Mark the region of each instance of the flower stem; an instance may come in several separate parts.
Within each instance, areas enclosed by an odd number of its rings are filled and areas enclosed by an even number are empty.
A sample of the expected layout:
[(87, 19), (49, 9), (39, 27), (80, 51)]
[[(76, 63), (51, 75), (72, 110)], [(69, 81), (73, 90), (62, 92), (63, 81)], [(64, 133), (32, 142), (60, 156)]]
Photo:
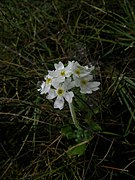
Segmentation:
[(78, 121), (77, 121), (75, 112), (74, 107), (72, 103), (68, 103), (69, 105), (69, 107), (72, 118), (74, 124), (77, 129), (81, 129), (81, 127), (79, 125)]

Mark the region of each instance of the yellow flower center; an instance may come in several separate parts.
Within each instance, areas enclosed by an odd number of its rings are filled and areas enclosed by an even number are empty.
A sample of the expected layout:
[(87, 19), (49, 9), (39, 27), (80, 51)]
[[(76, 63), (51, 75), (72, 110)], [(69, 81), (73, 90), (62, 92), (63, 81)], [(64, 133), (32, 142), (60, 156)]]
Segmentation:
[(75, 72), (79, 77), (80, 73), (80, 69), (79, 68), (75, 70)]
[(85, 86), (87, 84), (87, 80), (83, 79), (82, 81), (81, 79), (81, 84)]
[(60, 97), (61, 96), (64, 94), (64, 90), (61, 88), (60, 87), (57, 91), (57, 93)]
[(46, 80), (46, 84), (50, 84), (52, 81), (52, 79), (51, 78), (47, 78)]
[(65, 70), (61, 71), (60, 75), (63, 76), (65, 76), (65, 71), (63, 71)]

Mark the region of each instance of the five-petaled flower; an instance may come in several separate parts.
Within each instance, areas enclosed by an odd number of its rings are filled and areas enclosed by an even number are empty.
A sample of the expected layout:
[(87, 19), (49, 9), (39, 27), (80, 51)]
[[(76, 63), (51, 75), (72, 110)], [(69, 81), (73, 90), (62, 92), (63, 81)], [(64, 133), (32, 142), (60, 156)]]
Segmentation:
[(63, 63), (61, 62), (57, 63), (59, 64), (54, 64), (55, 69), (54, 73), (55, 77), (62, 78), (66, 79), (64, 78), (68, 77), (67, 78), (71, 76), (72, 72), (72, 70), (73, 62), (68, 61), (70, 62), (68, 63), (67, 67), (64, 67)]
[(77, 87), (80, 87), (80, 92), (84, 94), (91, 94), (93, 90), (94, 91), (95, 91), (99, 89), (100, 82), (95, 81), (91, 81), (93, 80), (93, 75), (87, 75), (89, 76), (85, 76), (80, 78), (75, 78), (75, 83)]
[(80, 78), (88, 75), (91, 74), (92, 70), (93, 72), (94, 66), (91, 66), (90, 68), (87, 66), (81, 66), (78, 62), (74, 62), (72, 69), (73, 72), (73, 76), (76, 77)]
[(56, 99), (54, 103), (54, 108), (59, 108), (60, 110), (63, 109), (64, 105), (64, 100), (65, 100), (69, 103), (73, 102), (72, 101), (73, 96), (74, 98), (74, 93), (72, 91), (68, 91), (69, 89), (68, 85), (67, 87), (66, 84), (59, 84), (59, 86), (55, 86), (55, 89), (50, 89), (49, 93), (48, 91), (47, 99), (52, 99), (56, 98)]

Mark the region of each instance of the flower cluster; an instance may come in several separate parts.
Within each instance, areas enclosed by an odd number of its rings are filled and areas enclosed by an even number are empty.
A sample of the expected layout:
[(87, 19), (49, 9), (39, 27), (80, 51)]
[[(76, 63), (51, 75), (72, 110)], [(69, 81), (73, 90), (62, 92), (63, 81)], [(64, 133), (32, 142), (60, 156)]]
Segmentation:
[(89, 67), (87, 66), (82, 66), (77, 62), (73, 61), (69, 61), (67, 66), (65, 67), (62, 62), (57, 63), (59, 64), (54, 64), (55, 70), (51, 71), (48, 71), (48, 75), (45, 76), (44, 80), (41, 85), (41, 87), (37, 90), (42, 94), (47, 94), (46, 98), (48, 99), (52, 99), (56, 98), (55, 102), (54, 103), (54, 108), (59, 108), (60, 110), (63, 109), (64, 105), (64, 101), (66, 100), (69, 104), (72, 103), (72, 98), (73, 100), (74, 95), (73, 91), (70, 90), (74, 88), (74, 87), (78, 87), (80, 88), (80, 92), (86, 94), (91, 94), (93, 90), (94, 91), (95, 91), (99, 89), (100, 82), (93, 81), (93, 77), (92, 72), (94, 70), (94, 66)]

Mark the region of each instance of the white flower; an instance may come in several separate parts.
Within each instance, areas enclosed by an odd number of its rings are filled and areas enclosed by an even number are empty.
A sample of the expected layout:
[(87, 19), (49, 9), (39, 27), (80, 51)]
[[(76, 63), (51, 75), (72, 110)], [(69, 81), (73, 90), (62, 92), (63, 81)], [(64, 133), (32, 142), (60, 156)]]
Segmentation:
[(45, 87), (43, 93), (47, 94), (46, 93), (50, 90), (53, 80), (53, 77), (49, 75), (45, 76), (44, 80), (45, 78)]
[(93, 76), (91, 75), (87, 75), (87, 76), (79, 78), (75, 78), (75, 83), (76, 87), (80, 87), (80, 92), (86, 94), (91, 94), (93, 90), (94, 91), (95, 91), (99, 89), (100, 82), (93, 81), (95, 82), (91, 81), (93, 80)]
[(46, 80), (42, 82), (41, 87), (39, 90), (40, 92), (40, 94), (46, 94), (50, 89), (53, 81), (53, 77), (52, 77), (48, 75), (47, 76), (46, 75), (44, 79)]
[(94, 66), (91, 66), (90, 68), (87, 66), (81, 66), (78, 62), (74, 62), (72, 69), (73, 73), (73, 77), (79, 77), (77, 78), (83, 77), (88, 75), (94, 70)]
[(73, 61), (69, 61), (67, 66), (65, 67), (62, 62), (57, 63), (59, 64), (54, 64), (55, 70), (51, 71), (48, 71), (48, 75), (45, 76), (39, 90), (41, 94), (47, 94), (46, 98), (48, 99), (52, 99), (56, 98), (54, 104), (54, 108), (59, 108), (60, 110), (63, 109), (65, 100), (70, 104), (71, 103), (74, 96), (74, 94), (72, 91), (68, 91), (75, 87), (79, 87), (80, 88), (80, 92), (86, 94), (91, 94), (93, 90), (94, 91), (95, 91), (99, 89), (100, 82), (94, 81), (93, 82), (93, 78), (92, 71), (94, 70), (94, 66), (89, 67), (87, 66), (82, 66), (77, 62)]
[(46, 92), (45, 93), (49, 92), (49, 91), (51, 87), (51, 86), (55, 86), (54, 87), (59, 85), (61, 83), (65, 81), (65, 79), (66, 78), (62, 77), (59, 78), (55, 76), (55, 72), (53, 71), (49, 71), (49, 74), (45, 77), (46, 83)]
[(44, 94), (45, 88), (45, 81), (43, 81), (39, 89), (37, 90), (40, 91), (40, 94)]
[(56, 69), (54, 73), (55, 73), (55, 77), (61, 78), (61, 77), (65, 79), (66, 77), (70, 77), (72, 73), (72, 70), (73, 62), (70, 62), (69, 60), (67, 67), (64, 67), (63, 63), (61, 62), (57, 63), (59, 64), (54, 64), (55, 68)]
[(40, 94), (44, 94), (48, 93), (52, 85), (53, 86), (57, 86), (61, 83), (64, 82), (65, 78), (64, 77), (62, 78), (55, 78), (55, 74), (54, 71), (48, 71), (48, 75), (44, 77), (45, 81), (42, 82), (40, 90), (39, 88), (38, 91), (40, 91)]
[(54, 103), (54, 108), (59, 108), (60, 110), (63, 109), (64, 105), (64, 99), (69, 103), (73, 102), (72, 101), (73, 96), (74, 98), (74, 93), (71, 91), (68, 92), (69, 88), (64, 82), (63, 84), (59, 84), (59, 86), (54, 89), (50, 89), (46, 98), (49, 99), (54, 99), (56, 96), (56, 99)]

